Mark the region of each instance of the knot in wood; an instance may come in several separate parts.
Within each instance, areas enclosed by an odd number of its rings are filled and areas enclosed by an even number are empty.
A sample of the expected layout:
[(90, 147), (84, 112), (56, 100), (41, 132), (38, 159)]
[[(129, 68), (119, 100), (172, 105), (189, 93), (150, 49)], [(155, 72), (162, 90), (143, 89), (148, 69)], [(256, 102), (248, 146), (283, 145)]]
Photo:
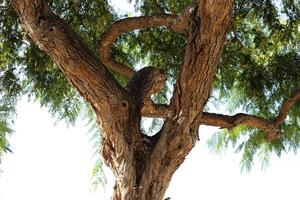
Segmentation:
[(163, 70), (152, 67), (145, 67), (140, 70), (132, 77), (127, 86), (128, 91), (130, 92), (134, 100), (137, 107), (137, 109), (141, 110), (143, 106), (152, 106), (151, 95), (155, 94), (159, 92), (164, 88), (167, 77), (167, 75)]

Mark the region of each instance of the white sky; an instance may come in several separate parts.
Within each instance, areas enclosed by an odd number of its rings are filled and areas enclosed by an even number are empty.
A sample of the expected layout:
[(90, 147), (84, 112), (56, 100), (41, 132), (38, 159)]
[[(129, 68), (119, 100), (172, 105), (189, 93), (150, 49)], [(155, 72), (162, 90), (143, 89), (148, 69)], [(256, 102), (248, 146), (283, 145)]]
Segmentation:
[[(76, 126), (67, 128), (63, 121), (53, 127), (54, 121), (48, 113), (38, 105), (22, 100), (18, 107), (18, 117), (15, 122), (15, 132), (10, 139), (14, 153), (5, 155), (1, 167), (4, 171), (0, 179), (0, 200), (75, 200), (104, 200), (109, 199), (113, 183), (112, 173), (107, 170), (108, 184), (104, 191), (100, 189), (94, 193), (90, 189), (90, 180), (93, 163), (91, 159), (91, 145), (88, 141), (87, 128), (83, 122), (79, 122)], [(299, 199), (300, 193), (298, 183), (300, 179), (300, 157), (290, 154), (279, 159), (272, 159), (270, 167), (263, 173), (257, 165), (250, 174), (245, 173), (241, 174), (239, 164), (240, 156), (229, 152), (222, 157), (216, 156), (209, 153), (205, 141), (216, 129), (201, 126), (200, 132), (201, 140), (187, 158), (185, 162), (175, 174), (165, 197), (170, 196), (172, 200), (196, 200), (200, 199), (211, 200), (242, 200), (265, 199), (280, 200), (284, 199), (293, 200)], [(115, 4), (121, 11), (125, 9), (133, 12), (133, 8), (128, 8), (125, 0)]]
[[(23, 100), (18, 107), (19, 114), (15, 124), (15, 132), (10, 139), (14, 153), (5, 155), (2, 164), (3, 173), (0, 179), (0, 200), (18, 200), (22, 199), (29, 200), (70, 200), (109, 200), (114, 178), (107, 169), (108, 183), (104, 192), (101, 188), (95, 192), (90, 191), (90, 181), (92, 165), (91, 156), (91, 145), (88, 141), (87, 128), (83, 122), (74, 127), (67, 128), (63, 121), (54, 127), (54, 121), (45, 109), (41, 109), (38, 104), (29, 103)], [(270, 199), (277, 200), (285, 199), (294, 200), (299, 199), (300, 158), (291, 154), (280, 159), (272, 159), (271, 166), (264, 172), (260, 171), (259, 166), (255, 167), (250, 174), (244, 173), (240, 175), (239, 160), (239, 155), (229, 152), (222, 157), (209, 154), (205, 141), (216, 129), (205, 127), (200, 128), (201, 140), (174, 176), (167, 194), (174, 200), (196, 200), (200, 199), (213, 200), (237, 200)]]

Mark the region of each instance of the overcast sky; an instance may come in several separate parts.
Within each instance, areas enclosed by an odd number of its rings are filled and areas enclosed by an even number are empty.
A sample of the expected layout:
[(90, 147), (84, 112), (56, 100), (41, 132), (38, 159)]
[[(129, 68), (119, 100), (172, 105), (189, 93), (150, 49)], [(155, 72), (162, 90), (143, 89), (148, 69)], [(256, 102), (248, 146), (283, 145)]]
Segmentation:
[[(18, 116), (14, 125), (15, 132), (10, 139), (14, 154), (5, 154), (2, 165), (3, 173), (0, 179), (0, 200), (90, 200), (109, 199), (112, 189), (113, 179), (110, 171), (106, 170), (108, 181), (106, 188), (94, 192), (90, 190), (90, 181), (93, 164), (91, 160), (91, 145), (88, 141), (87, 129), (84, 122), (80, 122), (74, 127), (68, 127), (62, 121), (55, 126), (55, 122), (48, 113), (37, 104), (29, 103), (24, 98), (18, 107)], [(210, 200), (242, 200), (265, 199), (280, 200), (284, 199), (293, 200), (299, 199), (300, 157), (292, 154), (286, 155), (279, 159), (273, 157), (270, 167), (265, 171), (260, 171), (260, 166), (256, 166), (250, 173), (241, 174), (239, 165), (240, 155), (234, 154), (230, 151), (221, 157), (210, 154), (206, 144), (207, 138), (217, 129), (205, 127), (200, 127), (200, 134), (201, 140), (187, 158), (185, 162), (175, 174), (173, 178), (166, 197), (170, 196), (172, 200), (197, 200), (201, 199)], [(126, 0), (119, 0), (115, 6), (118, 11), (126, 10), (132, 12), (134, 7), (128, 7)]]

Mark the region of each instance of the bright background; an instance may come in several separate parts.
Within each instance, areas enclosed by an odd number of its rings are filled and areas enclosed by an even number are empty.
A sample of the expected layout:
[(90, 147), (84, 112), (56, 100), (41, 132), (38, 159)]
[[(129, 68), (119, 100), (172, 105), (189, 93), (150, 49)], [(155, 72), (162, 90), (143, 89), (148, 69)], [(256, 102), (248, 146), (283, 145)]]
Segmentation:
[[(62, 121), (54, 126), (55, 122), (48, 113), (37, 104), (29, 103), (23, 99), (18, 107), (19, 114), (15, 123), (15, 132), (10, 139), (14, 153), (5, 155), (1, 167), (4, 171), (0, 179), (0, 200), (100, 200), (109, 200), (114, 181), (111, 173), (105, 167), (108, 183), (104, 191), (101, 187), (96, 193), (91, 190), (91, 172), (93, 167), (91, 145), (88, 141), (88, 129), (85, 122), (79, 122), (76, 127), (67, 127)], [(222, 157), (209, 153), (206, 143), (207, 138), (217, 129), (206, 127), (200, 127), (200, 133), (201, 139), (183, 164), (174, 176), (167, 194), (173, 200), (197, 200), (201, 199), (210, 200), (242, 200), (265, 199), (280, 200), (284, 199), (293, 200), (299, 199), (300, 161), (299, 157), (290, 154), (279, 159), (273, 157), (270, 167), (265, 171), (261, 171), (259, 164), (249, 173), (240, 173), (239, 161), (241, 156), (229, 151)]]
[[(62, 121), (56, 124), (45, 109), (40, 108), (38, 104), (29, 103), (24, 98), (18, 106), (18, 116), (14, 125), (15, 132), (10, 139), (13, 153), (4, 156), (1, 168), (3, 172), (0, 178), (0, 200), (101, 200), (109, 200), (114, 182), (111, 172), (105, 167), (108, 183), (105, 189), (100, 188), (95, 193), (91, 189), (91, 174), (93, 165), (91, 147), (87, 131), (86, 122), (80, 121), (73, 127), (67, 127)], [(292, 154), (284, 155), (279, 159), (274, 157), (269, 168), (265, 171), (260, 170), (260, 166), (256, 165), (250, 173), (240, 173), (240, 155), (235, 154), (230, 150), (221, 157), (210, 153), (205, 142), (217, 129), (206, 127), (200, 127), (200, 134), (201, 139), (181, 167), (175, 174), (165, 197), (170, 196), (172, 200), (197, 200), (201, 199), (210, 200), (242, 200), (265, 199), (280, 200), (284, 199), (293, 200), (299, 199), (300, 157)], [(134, 13), (134, 9), (124, 1), (112, 1), (118, 13)]]

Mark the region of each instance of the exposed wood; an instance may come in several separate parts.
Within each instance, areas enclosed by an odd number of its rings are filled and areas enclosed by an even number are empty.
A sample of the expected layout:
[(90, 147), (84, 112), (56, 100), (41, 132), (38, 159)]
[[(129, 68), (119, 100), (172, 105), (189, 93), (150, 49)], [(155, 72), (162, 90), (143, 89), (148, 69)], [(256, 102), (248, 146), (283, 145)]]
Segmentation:
[(120, 20), (114, 23), (100, 41), (99, 44), (99, 51), (101, 60), (106, 66), (112, 70), (129, 78), (133, 76), (135, 72), (134, 70), (115, 61), (110, 55), (110, 50), (113, 44), (118, 37), (123, 33), (137, 29), (157, 27), (164, 26), (169, 28), (177, 32), (181, 32), (187, 27), (190, 15), (193, 11), (195, 4), (190, 4), (192, 5), (188, 6), (182, 14), (178, 16), (169, 14), (158, 14), (150, 16), (131, 17)]

